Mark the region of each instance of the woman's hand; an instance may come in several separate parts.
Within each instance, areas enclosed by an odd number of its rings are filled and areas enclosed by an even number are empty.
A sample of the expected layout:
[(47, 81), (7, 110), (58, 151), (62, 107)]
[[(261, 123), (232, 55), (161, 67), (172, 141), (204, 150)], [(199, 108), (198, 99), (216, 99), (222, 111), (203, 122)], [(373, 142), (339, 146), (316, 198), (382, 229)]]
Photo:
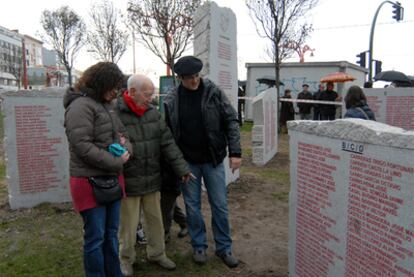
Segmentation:
[(125, 146), (126, 140), (125, 136), (123, 134), (119, 134), (120, 140), (120, 145)]
[(128, 161), (130, 157), (130, 153), (128, 151), (124, 151), (126, 152), (122, 155), (121, 154), (121, 158), (123, 162), (124, 165), (127, 161)]

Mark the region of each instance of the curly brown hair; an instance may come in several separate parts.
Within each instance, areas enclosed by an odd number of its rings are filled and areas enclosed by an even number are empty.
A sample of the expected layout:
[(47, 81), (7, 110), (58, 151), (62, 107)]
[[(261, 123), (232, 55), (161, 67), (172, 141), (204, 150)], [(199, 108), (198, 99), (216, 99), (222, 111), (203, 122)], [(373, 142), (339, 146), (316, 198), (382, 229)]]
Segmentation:
[(111, 62), (100, 62), (93, 65), (86, 69), (80, 78), (77, 82), (74, 87), (76, 91), (80, 91), (99, 102), (105, 102), (104, 96), (108, 92), (114, 89), (120, 89), (124, 80), (124, 76), (122, 72), (116, 64)]

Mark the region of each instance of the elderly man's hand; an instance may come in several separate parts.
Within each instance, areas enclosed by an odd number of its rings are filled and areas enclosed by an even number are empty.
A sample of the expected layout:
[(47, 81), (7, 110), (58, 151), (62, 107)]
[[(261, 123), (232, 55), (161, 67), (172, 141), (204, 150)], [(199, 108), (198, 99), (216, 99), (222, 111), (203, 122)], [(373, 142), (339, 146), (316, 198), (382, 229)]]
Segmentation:
[(195, 180), (197, 178), (190, 172), (186, 174), (181, 177), (181, 181), (184, 183), (188, 183), (190, 180), (191, 179)]
[(242, 160), (240, 157), (230, 157), (229, 160), (229, 165), (232, 170), (232, 174), (233, 173), (238, 169), (240, 168)]

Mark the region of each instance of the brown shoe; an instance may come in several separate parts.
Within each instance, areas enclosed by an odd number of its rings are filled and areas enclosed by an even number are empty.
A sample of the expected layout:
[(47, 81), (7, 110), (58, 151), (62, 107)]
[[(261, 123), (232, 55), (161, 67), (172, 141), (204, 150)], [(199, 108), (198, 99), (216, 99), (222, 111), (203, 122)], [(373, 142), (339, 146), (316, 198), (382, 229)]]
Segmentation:
[(161, 258), (154, 260), (149, 259), (150, 262), (155, 263), (156, 263), (163, 268), (168, 270), (172, 270), (176, 269), (176, 264), (170, 259), (166, 256), (162, 256)]
[(125, 277), (129, 276), (133, 276), (133, 268), (132, 264), (121, 262), (120, 264), (121, 272)]

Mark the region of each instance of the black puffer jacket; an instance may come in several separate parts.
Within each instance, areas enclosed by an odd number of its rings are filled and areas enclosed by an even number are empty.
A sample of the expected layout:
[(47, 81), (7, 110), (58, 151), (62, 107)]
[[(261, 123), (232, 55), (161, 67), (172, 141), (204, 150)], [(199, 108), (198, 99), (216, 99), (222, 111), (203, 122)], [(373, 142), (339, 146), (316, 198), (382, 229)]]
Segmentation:
[(178, 176), (182, 176), (190, 172), (187, 163), (183, 158), (181, 151), (176, 145), (169, 129), (160, 113), (152, 106), (141, 116), (139, 117), (129, 109), (122, 97), (117, 99), (117, 110), (120, 118), (127, 130), (134, 154), (124, 166), (124, 174), (126, 182), (126, 192), (127, 196), (140, 196), (159, 191), (161, 187), (161, 156), (170, 165), (174, 173)]
[[(215, 85), (214, 83), (207, 79), (202, 79), (201, 81), (204, 89), (201, 103), (203, 124), (207, 137), (209, 149), (213, 160), (213, 164), (217, 165), (221, 163), (227, 154), (226, 147), (228, 146), (230, 157), (241, 157), (240, 137), (238, 117), (237, 113), (222, 90)], [(175, 88), (166, 95), (164, 99), (164, 104), (166, 119), (176, 141), (179, 141), (180, 136), (191, 136), (191, 134), (181, 134), (179, 120), (179, 111), (178, 107), (179, 103), (178, 90), (180, 88)]]

